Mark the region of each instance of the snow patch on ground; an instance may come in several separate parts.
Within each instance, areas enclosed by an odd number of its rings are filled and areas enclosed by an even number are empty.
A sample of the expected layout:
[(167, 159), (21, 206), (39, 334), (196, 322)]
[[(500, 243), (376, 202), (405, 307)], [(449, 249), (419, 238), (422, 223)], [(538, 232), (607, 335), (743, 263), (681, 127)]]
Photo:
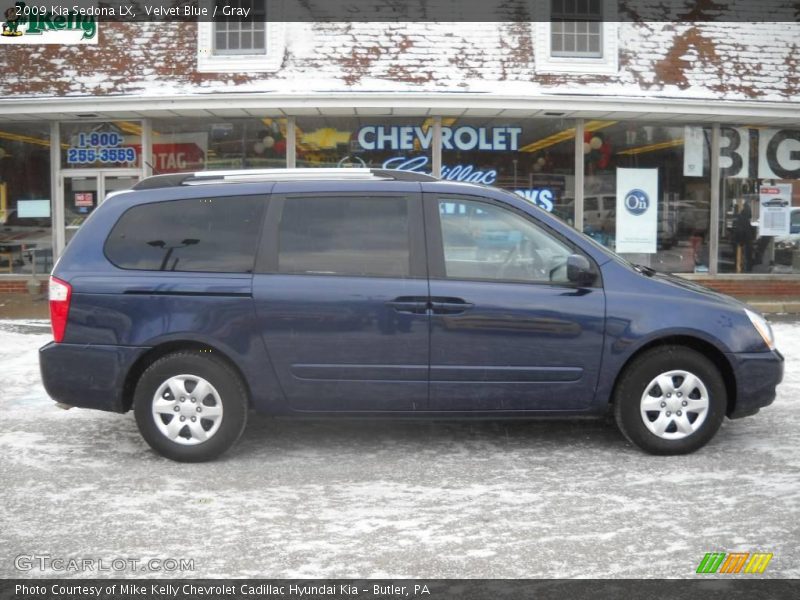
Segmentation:
[[(3, 483), (0, 510), (0, 577), (41, 576), (41, 572), (19, 573), (12, 568), (14, 555), (36, 553), (59, 557), (125, 557), (194, 558), (196, 570), (178, 575), (202, 577), (591, 577), (690, 577), (706, 551), (769, 551), (776, 555), (764, 576), (800, 578), (800, 405), (797, 400), (800, 390), (800, 324), (776, 323), (778, 346), (787, 358), (786, 378), (773, 405), (752, 418), (725, 422), (717, 437), (704, 450), (687, 457), (651, 457), (631, 448), (611, 424), (600, 422), (336, 422), (281, 421), (253, 415), (241, 443), (218, 462), (200, 465), (176, 464), (156, 456), (139, 437), (132, 415), (57, 409), (46, 396), (39, 379), (37, 350), (51, 339), (46, 321), (0, 321), (0, 479)], [(127, 572), (125, 576), (169, 576), (173, 573)], [(91, 576), (96, 573), (64, 573), (70, 577)]]

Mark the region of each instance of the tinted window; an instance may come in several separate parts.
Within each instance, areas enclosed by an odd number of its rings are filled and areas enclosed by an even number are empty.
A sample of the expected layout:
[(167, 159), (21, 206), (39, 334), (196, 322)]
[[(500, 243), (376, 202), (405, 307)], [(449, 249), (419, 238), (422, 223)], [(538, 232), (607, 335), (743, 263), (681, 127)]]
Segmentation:
[(449, 278), (543, 282), (567, 282), (566, 265), (568, 256), (572, 253), (569, 247), (529, 220), (515, 213), (490, 204), (464, 200), (439, 200), (439, 209), (442, 232), (446, 276)]
[(325, 198), (288, 198), (284, 206), (279, 231), (279, 273), (325, 274), (367, 276), (408, 277), (410, 272), (410, 256), (408, 203), (405, 198), (391, 197), (329, 197)]
[(249, 196), (180, 200), (148, 204), (135, 207), (125, 212), (113, 229), (105, 245), (106, 255), (113, 264), (126, 269), (204, 272), (252, 272), (264, 201), (263, 197)]

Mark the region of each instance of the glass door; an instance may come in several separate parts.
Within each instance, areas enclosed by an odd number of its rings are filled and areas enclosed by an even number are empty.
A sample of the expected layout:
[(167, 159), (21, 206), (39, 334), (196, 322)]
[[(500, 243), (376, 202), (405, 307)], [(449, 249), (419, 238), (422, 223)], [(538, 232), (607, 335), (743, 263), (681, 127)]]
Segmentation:
[(63, 207), (65, 234), (64, 240), (67, 245), (71, 239), (89, 215), (113, 192), (129, 189), (140, 180), (140, 174), (138, 170), (131, 172), (93, 170), (70, 171), (63, 174)]
[(63, 198), (64, 223), (65, 227), (65, 244), (68, 244), (76, 232), (85, 220), (98, 205), (101, 197), (101, 178), (100, 173), (95, 174), (75, 175), (64, 175)]

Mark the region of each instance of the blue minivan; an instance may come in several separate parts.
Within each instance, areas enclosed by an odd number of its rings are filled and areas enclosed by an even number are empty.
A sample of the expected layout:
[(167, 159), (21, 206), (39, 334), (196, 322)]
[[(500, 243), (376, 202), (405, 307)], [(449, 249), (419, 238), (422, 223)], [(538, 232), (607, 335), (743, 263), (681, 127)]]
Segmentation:
[(250, 409), (273, 415), (520, 418), (606, 415), (611, 410), (622, 432), (636, 445), (653, 454), (684, 454), (700, 448), (715, 435), (723, 419), (751, 415), (774, 400), (784, 366), (768, 321), (740, 302), (684, 280), (629, 263), (515, 194), (484, 186), (441, 181), (423, 174), (375, 169), (294, 169), (269, 171), (204, 172), (150, 177), (100, 205), (75, 235), (55, 267), (49, 284), (53, 341), (40, 350), (41, 373), (48, 395), (63, 405), (121, 412), (132, 410), (144, 439), (160, 454), (178, 461), (208, 461), (231, 447), (241, 435)]

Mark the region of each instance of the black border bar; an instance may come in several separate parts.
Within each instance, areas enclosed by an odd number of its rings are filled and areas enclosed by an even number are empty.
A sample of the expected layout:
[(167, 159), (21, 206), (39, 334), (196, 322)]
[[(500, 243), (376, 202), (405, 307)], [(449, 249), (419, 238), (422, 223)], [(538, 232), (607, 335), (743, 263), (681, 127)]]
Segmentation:
[[(256, 2), (266, 2), (267, 21), (278, 22), (508, 22), (519, 23), (551, 20), (550, 0), (249, 0)], [(793, 0), (597, 0), (604, 5), (603, 21), (646, 23), (651, 22), (770, 22), (778, 25), (800, 21), (800, 2)], [(152, 22), (187, 21), (253, 21), (255, 12), (245, 16), (223, 16), (223, 8), (241, 6), (241, 0), (24, 0), (28, 15), (34, 18), (67, 18), (70, 14), (103, 22), (147, 21)], [(15, 0), (7, 0), (7, 6), (14, 6)]]
[(584, 579), (574, 580), (512, 580), (448, 579), (348, 580), (224, 579), (153, 579), (149, 580), (97, 579), (21, 579), (0, 581), (0, 599), (5, 600), (529, 600), (593, 600), (603, 598), (631, 600), (663, 598), (717, 600), (753, 599), (766, 600), (800, 597), (800, 580), (761, 579), (764, 576), (697, 576), (693, 579), (631, 580)]

